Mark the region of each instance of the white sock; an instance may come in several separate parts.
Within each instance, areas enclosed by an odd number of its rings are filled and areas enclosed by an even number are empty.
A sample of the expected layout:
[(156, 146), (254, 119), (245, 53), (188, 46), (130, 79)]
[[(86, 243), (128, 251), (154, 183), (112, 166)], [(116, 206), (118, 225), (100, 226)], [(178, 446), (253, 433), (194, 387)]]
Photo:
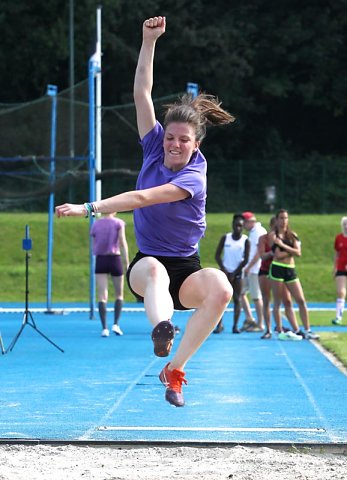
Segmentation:
[(343, 315), (345, 304), (345, 300), (341, 298), (337, 298), (336, 303), (336, 317), (337, 319), (341, 319)]

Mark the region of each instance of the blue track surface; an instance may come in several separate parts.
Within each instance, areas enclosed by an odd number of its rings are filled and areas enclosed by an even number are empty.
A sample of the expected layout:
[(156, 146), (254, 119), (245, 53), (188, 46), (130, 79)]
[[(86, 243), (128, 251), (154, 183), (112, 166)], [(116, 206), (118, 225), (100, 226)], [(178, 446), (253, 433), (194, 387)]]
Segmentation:
[[(36, 327), (63, 349), (63, 354), (27, 324), (13, 349), (0, 357), (1, 401), (0, 439), (106, 441), (211, 442), (251, 443), (345, 443), (347, 435), (347, 377), (338, 369), (309, 341), (295, 342), (281, 342), (276, 339), (265, 341), (256, 333), (233, 335), (227, 331), (209, 338), (187, 366), (186, 375), (189, 383), (184, 389), (186, 404), (184, 408), (173, 408), (164, 401), (164, 389), (157, 377), (166, 361), (153, 355), (150, 337), (151, 328), (143, 312), (123, 312), (121, 325), (125, 336), (101, 338), (99, 320), (89, 320), (89, 312), (72, 312), (67, 315), (49, 315), (33, 311)], [(23, 317), (23, 313), (0, 313), (0, 329), (6, 349), (19, 330)], [(183, 328), (189, 312), (175, 314), (174, 322)], [(230, 327), (231, 313), (225, 322)]]

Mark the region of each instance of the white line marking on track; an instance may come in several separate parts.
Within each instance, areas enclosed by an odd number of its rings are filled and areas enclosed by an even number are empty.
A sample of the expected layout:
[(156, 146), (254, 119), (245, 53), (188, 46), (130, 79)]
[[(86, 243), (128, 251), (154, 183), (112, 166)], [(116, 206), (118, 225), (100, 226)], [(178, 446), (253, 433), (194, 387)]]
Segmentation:
[[(113, 405), (97, 423), (106, 423), (110, 416), (115, 412), (122, 402), (133, 389), (137, 384), (146, 374), (158, 360), (158, 358), (155, 358), (128, 386), (124, 392), (117, 400)], [(87, 430), (78, 440), (91, 440), (91, 436), (99, 427), (96, 425)]]
[(274, 428), (266, 427), (262, 428), (250, 427), (246, 428), (238, 427), (165, 427), (161, 426), (155, 427), (147, 426), (101, 426), (96, 430), (103, 431), (162, 431), (203, 432), (273, 432), (325, 432), (325, 428), (294, 428), (272, 427)]
[[(86, 312), (90, 312), (90, 307), (60, 307), (56, 309), (58, 313)], [(0, 307), (0, 313), (22, 313), (25, 311), (23, 307)], [(125, 307), (121, 310), (124, 312), (135, 312), (140, 313), (145, 311), (144, 307)], [(335, 311), (335, 307), (309, 307), (309, 311)], [(34, 313), (43, 313), (47, 312), (47, 309), (42, 307), (34, 307), (29, 310)], [(185, 313), (193, 310), (184, 310), (186, 311), (175, 310), (176, 313)], [(229, 307), (224, 311), (229, 312), (233, 312), (233, 307)], [(113, 308), (109, 307), (106, 311), (113, 311)], [(294, 307), (294, 311), (298, 311), (298, 307)], [(253, 311), (256, 309), (252, 308), (250, 309)]]
[(285, 350), (282, 344), (279, 343), (279, 346), (288, 364), (292, 370), (299, 383), (302, 387), (305, 392), (307, 397), (315, 412), (321, 424), (323, 424), (326, 431), (330, 440), (330, 441), (334, 442), (338, 441), (334, 434), (330, 434), (329, 431), (327, 419), (321, 411), (315, 400), (314, 396), (302, 377)]

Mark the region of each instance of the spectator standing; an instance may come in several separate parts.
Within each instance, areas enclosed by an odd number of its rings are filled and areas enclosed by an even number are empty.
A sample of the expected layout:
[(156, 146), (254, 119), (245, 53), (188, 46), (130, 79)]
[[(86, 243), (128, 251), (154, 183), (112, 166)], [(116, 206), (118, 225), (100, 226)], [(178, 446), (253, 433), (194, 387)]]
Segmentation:
[(341, 226), (342, 232), (336, 235), (334, 244), (335, 254), (333, 273), (335, 280), (337, 297), (336, 300), (336, 317), (332, 321), (333, 324), (338, 325), (342, 324), (342, 319), (345, 307), (346, 291), (347, 267), (347, 217), (345, 216), (341, 218)]
[[(250, 243), (249, 261), (244, 269), (243, 285), (241, 295), (242, 303), (246, 316), (246, 320), (243, 328), (247, 331), (264, 331), (263, 309), (263, 305), (261, 292), (259, 284), (259, 272), (261, 261), (258, 250), (259, 237), (267, 233), (266, 229), (258, 222), (254, 213), (247, 211), (242, 214), (244, 219), (244, 227), (248, 232), (248, 236)], [(255, 306), (257, 322), (254, 324), (254, 320), (250, 320), (252, 317), (247, 296), (248, 292)]]
[[(245, 265), (247, 264), (249, 255), (249, 241), (246, 235), (242, 233), (244, 225), (244, 217), (240, 214), (235, 214), (232, 221), (232, 231), (222, 236), (217, 247), (215, 255), (215, 259), (220, 268), (226, 275), (233, 289), (233, 300), (234, 308), (232, 333), (237, 334), (241, 332), (238, 328), (238, 323), (241, 311), (241, 306), (240, 297), (242, 285), (242, 272)], [(219, 333), (224, 330), (223, 319), (221, 319), (213, 333)]]
[(301, 257), (301, 243), (296, 233), (291, 230), (289, 226), (289, 219), (287, 210), (281, 208), (276, 215), (276, 226), (274, 231), (270, 232), (269, 237), (269, 243), (274, 255), (270, 268), (270, 274), (274, 304), (273, 307), (273, 312), (278, 330), (279, 334), (283, 333), (280, 309), (283, 296), (283, 289), (287, 288), (298, 305), (300, 317), (305, 330), (303, 333), (299, 330), (295, 333), (301, 335), (307, 339), (319, 339), (318, 335), (311, 331), (308, 311), (301, 283), (296, 274), (294, 257)]
[[(276, 222), (276, 217), (272, 217), (270, 220), (270, 228), (269, 233), (262, 235), (259, 239), (258, 246), (258, 250), (261, 260), (261, 264), (259, 272), (259, 283), (262, 295), (263, 305), (263, 313), (266, 329), (264, 335), (262, 335), (261, 339), (269, 339), (272, 337), (271, 318), (270, 299), (271, 301), (271, 281), (269, 277), (269, 272), (274, 254), (269, 244), (269, 234), (275, 230)], [(282, 301), (285, 311), (286, 316), (293, 330), (283, 328), (282, 325), (278, 326), (276, 324), (276, 331), (278, 331), (278, 336), (279, 340), (301, 341), (303, 337), (294, 333), (298, 331), (299, 327), (297, 322), (295, 313), (293, 307), (291, 296), (287, 288), (282, 288)]]
[(129, 265), (128, 246), (125, 231), (125, 222), (119, 218), (115, 218), (116, 213), (108, 213), (93, 223), (90, 233), (93, 240), (93, 253), (96, 257), (95, 270), (98, 298), (98, 309), (102, 327), (101, 337), (109, 337), (109, 330), (107, 324), (108, 281), (110, 276), (113, 284), (115, 297), (114, 306), (114, 316), (112, 330), (116, 335), (123, 335), (119, 322), (123, 304), (124, 288), (124, 266), (126, 271)]

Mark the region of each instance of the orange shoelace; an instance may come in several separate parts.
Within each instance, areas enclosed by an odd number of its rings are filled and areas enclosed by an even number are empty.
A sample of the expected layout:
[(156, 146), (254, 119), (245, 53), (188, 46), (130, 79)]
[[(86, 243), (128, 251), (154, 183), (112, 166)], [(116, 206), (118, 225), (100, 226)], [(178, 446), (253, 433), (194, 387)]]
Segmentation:
[(170, 376), (168, 388), (169, 388), (179, 393), (183, 392), (182, 391), (182, 383), (186, 384), (188, 383), (186, 379), (184, 378), (185, 374), (185, 372), (175, 369), (171, 371), (169, 369), (169, 376)]

